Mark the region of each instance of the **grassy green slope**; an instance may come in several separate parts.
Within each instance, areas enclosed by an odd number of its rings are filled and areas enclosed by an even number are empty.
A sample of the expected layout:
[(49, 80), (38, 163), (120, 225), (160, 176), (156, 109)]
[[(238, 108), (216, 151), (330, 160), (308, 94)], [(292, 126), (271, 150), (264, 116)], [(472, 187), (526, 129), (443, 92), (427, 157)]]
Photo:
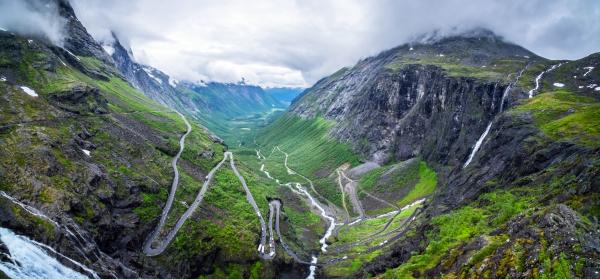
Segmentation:
[[(518, 125), (522, 125), (523, 119), (532, 119), (540, 133), (532, 136), (523, 143), (524, 148), (538, 148), (541, 153), (548, 152), (561, 142), (566, 146), (573, 145), (589, 150), (589, 154), (577, 154), (563, 162), (553, 162), (551, 166), (522, 178), (510, 185), (504, 185), (493, 179), (481, 188), (486, 192), (464, 206), (446, 210), (426, 223), (423, 231), (413, 231), (403, 237), (420, 243), (404, 263), (387, 271), (381, 278), (418, 278), (442, 275), (446, 278), (464, 278), (485, 269), (483, 276), (503, 278), (529, 270), (533, 278), (578, 278), (584, 275), (583, 265), (590, 266), (590, 254), (580, 247), (586, 241), (580, 240), (573, 249), (560, 246), (569, 239), (561, 232), (553, 232), (554, 236), (547, 236), (549, 230), (539, 221), (561, 209), (557, 204), (565, 204), (574, 210), (574, 223), (577, 235), (588, 234), (594, 230), (591, 220), (598, 217), (598, 194), (577, 187), (574, 173), (581, 171), (582, 166), (573, 167), (583, 160), (591, 163), (585, 167), (592, 177), (598, 172), (597, 151), (600, 142), (599, 101), (592, 89), (582, 89), (582, 85), (593, 84), (598, 71), (592, 71), (586, 79), (581, 78), (585, 66), (598, 65), (592, 61), (573, 61), (546, 75), (535, 97), (523, 101), (505, 113)], [(401, 57), (386, 65), (389, 70), (397, 70), (410, 64), (434, 65), (443, 68), (449, 76), (475, 78), (481, 80), (514, 80), (514, 74), (526, 68), (518, 84), (525, 92), (532, 88), (536, 75), (561, 61), (551, 61), (538, 57), (507, 57), (493, 59), (483, 65), (472, 65), (461, 62), (461, 56), (431, 54), (417, 58)], [(416, 161), (408, 167), (395, 171), (395, 165), (382, 166), (361, 177), (360, 188), (396, 202), (402, 206), (413, 200), (435, 194), (437, 176), (425, 163)], [(335, 154), (327, 144), (306, 144), (306, 142), (316, 142), (325, 131), (310, 135), (322, 119), (303, 119), (287, 114), (259, 138), (259, 143), (278, 142), (301, 149), (306, 145), (308, 150), (316, 150), (313, 154), (299, 151), (298, 157), (310, 162), (304, 173), (324, 177), (329, 171), (319, 172), (321, 166), (329, 166), (330, 171), (344, 161), (329, 163), (320, 155), (324, 153)], [(326, 268), (327, 275), (344, 277), (358, 271), (365, 262), (389, 259), (371, 254), (334, 264)], [(373, 231), (381, 222), (372, 221), (372, 226), (352, 228), (349, 235), (341, 233), (331, 246), (355, 240)], [(310, 105), (318, 94), (307, 94), (298, 101)], [(408, 251), (398, 248), (396, 253), (385, 252), (392, 258)], [(567, 85), (562, 89), (553, 82), (563, 82)], [(558, 247), (565, 249), (563, 253), (556, 253)], [(577, 191), (588, 191), (583, 195)], [(290, 147), (285, 150), (292, 154)], [(577, 81), (571, 81), (577, 75)], [(374, 210), (367, 212), (383, 212)]]
[[(342, 144), (329, 137), (329, 130), (334, 123), (321, 118), (306, 120), (291, 114), (286, 114), (269, 126), (257, 136), (256, 141), (267, 156), (275, 146), (279, 146), (281, 150), (289, 154), (288, 166), (294, 170), (313, 180), (317, 191), (327, 199), (341, 206), (341, 194), (334, 178), (330, 177), (338, 167), (345, 163), (358, 164), (358, 158), (347, 145)], [(283, 176), (287, 173), (282, 164), (284, 158), (278, 157), (277, 162), (269, 165), (275, 174)]]
[[(430, 56), (428, 57), (411, 58), (409, 57), (402, 57), (391, 62), (386, 67), (392, 70), (397, 70), (409, 65), (415, 64), (424, 65), (432, 65), (440, 67), (451, 77), (469, 77), (482, 80), (499, 81), (504, 81), (511, 82), (515, 72), (516, 73), (525, 68), (529, 61), (523, 58), (519, 59), (518, 58), (508, 59), (509, 58), (496, 59), (485, 65), (481, 66), (475, 66), (462, 64), (459, 58), (457, 58), (450, 56)], [(511, 77), (507, 76), (510, 74), (514, 74)]]
[(401, 208), (418, 200), (429, 196), (434, 193), (437, 185), (437, 173), (432, 169), (423, 161), (417, 158), (396, 164), (382, 166), (374, 169), (364, 174), (359, 180), (359, 197), (367, 206), (367, 212), (371, 214), (377, 214), (386, 212), (392, 210), (389, 206), (373, 200), (364, 193), (360, 192), (360, 189), (394, 204)]
[(515, 108), (513, 113), (521, 113), (528, 112), (532, 113), (536, 124), (545, 134), (555, 140), (567, 140), (577, 142), (592, 147), (596, 147), (600, 146), (600, 102), (593, 98), (579, 95), (564, 89), (543, 93)]
[[(2, 38), (0, 71), (10, 71), (9, 82), (1, 82), (0, 126), (4, 126), (0, 132), (0, 188), (37, 207), (59, 213), (65, 211), (98, 239), (136, 235), (141, 237), (152, 228), (164, 205), (173, 174), (170, 164), (179, 147), (179, 138), (185, 131), (183, 120), (175, 113), (151, 100), (114, 74), (114, 70), (92, 57), (79, 57), (80, 68), (99, 73), (107, 78), (100, 78), (87, 75), (73, 67), (61, 64), (59, 58), (42, 45), (30, 44), (23, 38)], [(270, 267), (258, 263), (255, 244), (259, 236), (259, 225), (255, 214), (246, 200), (240, 185), (230, 171), (224, 169), (219, 172), (201, 209), (186, 224), (165, 254), (151, 259), (138, 255), (132, 260), (140, 264), (156, 265), (175, 270), (210, 254), (218, 260), (213, 266), (220, 272), (243, 272), (244, 276), (258, 272), (269, 274)], [(212, 141), (200, 126), (188, 117), (194, 129), (186, 140), (186, 148), (178, 165), (181, 176), (179, 188), (169, 222), (173, 222), (184, 209), (182, 202), (192, 203), (206, 173), (222, 158), (223, 146)], [(50, 99), (59, 92), (69, 92), (76, 87), (99, 88), (99, 99), (106, 100), (106, 113), (98, 114), (84, 109), (102, 106), (101, 101), (87, 100), (88, 104), (76, 104), (81, 111), (73, 113), (62, 110), (51, 104)], [(242, 165), (237, 165), (245, 177), (264, 216), (268, 216), (267, 196), (274, 196), (275, 190)], [(109, 200), (127, 200), (119, 221), (127, 227), (115, 227), (112, 231), (102, 230), (97, 221), (118, 222), (111, 219)], [(92, 156), (87, 157), (78, 146), (78, 135), (83, 131), (90, 136), (83, 139)], [(93, 176), (91, 166), (97, 166), (100, 173), (105, 173), (92, 188), (85, 186)], [(35, 90), (40, 97), (30, 97), (16, 86), (25, 85)], [(140, 251), (130, 243), (128, 247), (134, 254)], [(137, 244), (145, 239), (135, 239)]]

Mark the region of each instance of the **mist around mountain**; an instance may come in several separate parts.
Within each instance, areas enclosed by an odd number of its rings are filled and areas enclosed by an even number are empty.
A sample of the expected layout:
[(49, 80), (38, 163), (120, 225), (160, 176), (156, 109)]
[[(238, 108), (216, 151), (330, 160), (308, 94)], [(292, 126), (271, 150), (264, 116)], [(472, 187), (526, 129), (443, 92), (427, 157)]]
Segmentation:
[(95, 41), (78, 19), (67, 0), (49, 0), (29, 7), (37, 13), (59, 18), (65, 34), (60, 37), (14, 30), (0, 30), (0, 278), (544, 278), (597, 278), (600, 267), (599, 211), (600, 197), (600, 52), (575, 60), (549, 60), (482, 28), (446, 36), (433, 32), (339, 70), (306, 89), (264, 88), (242, 82), (234, 83), (177, 81), (158, 69), (137, 62), (132, 52), (122, 45), (115, 34), (111, 43)]

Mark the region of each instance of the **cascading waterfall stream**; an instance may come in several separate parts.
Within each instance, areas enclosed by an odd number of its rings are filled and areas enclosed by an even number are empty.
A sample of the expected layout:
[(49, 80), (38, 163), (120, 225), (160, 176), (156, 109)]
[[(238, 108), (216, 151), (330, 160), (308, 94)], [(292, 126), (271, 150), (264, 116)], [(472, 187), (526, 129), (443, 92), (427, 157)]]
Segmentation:
[[(261, 162), (260, 171), (264, 173), (270, 180), (275, 180), (278, 185), (287, 187), (293, 192), (298, 195), (306, 197), (311, 206), (319, 211), (322, 218), (326, 220), (329, 224), (328, 228), (323, 236), (319, 241), (321, 245), (321, 252), (326, 254), (328, 246), (327, 240), (333, 233), (337, 224), (333, 216), (328, 215), (327, 211), (324, 206), (319, 203), (302, 184), (296, 182), (280, 183), (279, 180), (274, 178), (270, 174), (265, 168), (264, 162)], [(396, 233), (402, 234), (401, 229), (414, 220), (417, 211), (397, 228), (392, 230), (386, 231), (395, 217), (402, 212), (412, 207), (423, 203), (426, 199), (420, 199), (402, 208), (393, 207), (397, 209), (374, 217), (365, 217), (347, 225), (351, 225), (367, 219), (374, 219), (391, 217), (384, 227), (379, 231), (359, 242), (361, 243), (378, 236), (387, 236)], [(315, 279), (317, 268), (335, 262), (352, 258), (352, 256), (345, 256), (329, 260), (325, 263), (319, 265), (317, 255), (312, 255), (310, 262), (299, 259), (297, 255), (289, 249), (281, 237), (279, 230), (279, 209), (280, 203), (272, 201), (269, 205), (271, 211), (275, 210), (277, 212), (276, 229), (282, 246), (287, 253), (298, 263), (309, 265), (309, 273), (306, 279)], [(310, 182), (310, 180), (287, 166), (288, 154), (284, 152), (277, 146), (273, 148), (269, 157), (276, 151), (280, 152), (285, 155), (284, 165), (288, 174), (299, 176)], [(374, 249), (380, 249), (387, 244), (391, 243), (390, 240), (385, 240), (378, 245), (371, 248)], [(260, 153), (260, 149), (256, 153), (259, 160), (268, 159)], [(341, 170), (338, 174), (345, 179), (352, 182), (353, 180), (347, 177)], [(354, 244), (350, 244), (344, 251), (348, 250)], [(269, 227), (272, 223), (270, 215)], [(387, 202), (379, 200), (382, 202), (387, 204)], [(338, 252), (339, 248), (334, 249)], [(399, 237), (398, 235), (393, 237)]]
[[(58, 228), (64, 231), (65, 236), (75, 245), (71, 247), (78, 252), (86, 261), (100, 263), (100, 269), (105, 268), (104, 263), (98, 261), (102, 259), (110, 259), (110, 257), (101, 251), (89, 248), (98, 246), (91, 237), (87, 236), (73, 221), (65, 217), (60, 224), (56, 221), (48, 216), (38, 209), (28, 205), (11, 196), (4, 191), (0, 191), (0, 198), (4, 198), (23, 209), (28, 214), (45, 220), (51, 223), (56, 228)], [(74, 260), (58, 252), (48, 245), (31, 240), (31, 242), (55, 255), (72, 263), (76, 266), (90, 274), (94, 278), (100, 278), (93, 270)], [(134, 275), (136, 273), (129, 268), (123, 265), (120, 267)], [(119, 278), (113, 271), (108, 271), (113, 278)]]
[(477, 152), (481, 146), (485, 138), (489, 132), (492, 126), (493, 122), (494, 121), (490, 121), (482, 135), (480, 137), (475, 144), (468, 159), (463, 166), (463, 168), (466, 168), (471, 162)]
[[(329, 225), (324, 235), (319, 241), (321, 245), (321, 252), (327, 252), (327, 239), (332, 235), (336, 225), (335, 218), (327, 214), (327, 212), (323, 206), (299, 183), (292, 182), (285, 184), (281, 184), (278, 179), (273, 178), (268, 171), (265, 170), (264, 164), (261, 164), (260, 170), (269, 178), (276, 181), (280, 185), (288, 186), (295, 193), (306, 197), (310, 202), (310, 204), (320, 212), (322, 218), (328, 221)], [(311, 180), (293, 170), (287, 165), (289, 155), (285, 152), (284, 152), (276, 145), (271, 152), (270, 156), (276, 151), (280, 152), (285, 155), (284, 165), (288, 174), (299, 176), (305, 180), (308, 181), (313, 191), (316, 191)], [(318, 258), (313, 254), (310, 264), (310, 272), (307, 278), (314, 278), (317, 267)], [(260, 153), (260, 149), (257, 152), (257, 157), (261, 159)], [(295, 190), (291, 185), (292, 183), (295, 187)], [(263, 160), (267, 157), (262, 156)]]
[(551, 68), (541, 72), (535, 79), (535, 87), (528, 92), (529, 99), (530, 98), (532, 98), (534, 93), (535, 92), (539, 90), (540, 84), (540, 80), (542, 79), (543, 75), (554, 70), (562, 65), (564, 63), (560, 63), (558, 64), (552, 65)]
[[(487, 136), (492, 126), (494, 119), (492, 119), (489, 123), (486, 128), (482, 134), (478, 139), (473, 147), (471, 152), (466, 162), (464, 163), (463, 168), (466, 168), (471, 162), (480, 148), (483, 142)], [(517, 75), (514, 82), (509, 84), (504, 91), (501, 100), (499, 114), (504, 111), (504, 105), (505, 101), (513, 86), (517, 84), (520, 78), (529, 65), (526, 65)], [(537, 88), (538, 81), (536, 77), (536, 86)]]
[(6, 261), (0, 261), (0, 270), (11, 278), (29, 279), (48, 278), (64, 278), (83, 279), (89, 277), (64, 265), (49, 253), (61, 258), (89, 274), (94, 278), (100, 278), (96, 273), (82, 264), (56, 251), (48, 246), (30, 239), (24, 236), (17, 235), (12, 231), (8, 229), (0, 227), (0, 242), (4, 244), (8, 251), (9, 255), (0, 252), (0, 254), (9, 259)]

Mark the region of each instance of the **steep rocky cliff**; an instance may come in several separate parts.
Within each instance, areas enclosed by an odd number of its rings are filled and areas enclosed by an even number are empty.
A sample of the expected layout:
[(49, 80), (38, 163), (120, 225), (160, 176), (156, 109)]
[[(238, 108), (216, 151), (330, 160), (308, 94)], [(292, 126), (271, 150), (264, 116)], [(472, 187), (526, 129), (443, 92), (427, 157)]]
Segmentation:
[(113, 42), (107, 43), (105, 47), (113, 59), (118, 70), (132, 86), (139, 90), (152, 99), (166, 106), (183, 111), (198, 111), (206, 109), (206, 104), (199, 100), (194, 100), (188, 95), (180, 93), (177, 89), (178, 81), (159, 70), (150, 66), (137, 63), (134, 58), (132, 51), (123, 46), (115, 34), (113, 34)]
[(44, 0), (43, 2), (58, 6), (59, 13), (62, 18), (66, 19), (66, 23), (65, 32), (67, 35), (64, 42), (64, 47), (74, 54), (84, 56), (91, 56), (96, 57), (105, 63), (112, 65), (112, 60), (102, 48), (98, 42), (96, 42), (77, 18), (73, 9), (67, 0)]
[[(426, 37), (366, 59), (323, 79), (296, 98), (289, 111), (249, 141), (236, 144), (236, 171), (224, 167), (212, 172), (228, 147), (193, 119), (218, 132), (238, 136), (248, 129), (247, 119), (269, 123), (263, 113), (285, 105), (260, 88), (242, 83), (177, 83), (157, 69), (137, 63), (130, 52), (116, 40), (106, 51), (87, 33), (65, 0), (52, 1), (67, 22), (65, 46), (57, 46), (44, 39), (0, 31), (0, 268), (0, 275), (32, 267), (15, 249), (15, 243), (45, 259), (36, 261), (96, 278), (239, 278), (300, 278), (311, 272), (320, 277), (395, 278), (599, 278), (600, 228), (600, 54), (573, 61), (550, 61), (506, 41), (483, 29), (448, 38)], [(159, 220), (174, 180), (177, 187), (160, 235), (165, 235), (201, 194), (203, 200), (161, 255), (149, 256), (141, 250)], [(259, 256), (261, 235), (266, 229), (257, 216), (273, 216), (273, 201), (277, 201), (276, 242), (270, 234), (276, 256), (271, 261)], [(200, 190), (210, 176), (214, 175), (206, 192)], [(249, 185), (240, 186), (240, 175)]]
[[(513, 96), (510, 91), (507, 101), (503, 97), (505, 89), (527, 65), (536, 61), (533, 54), (519, 47), (504, 42), (499, 37), (449, 38), (430, 45), (411, 44), (387, 51), (375, 57), (365, 59), (350, 69), (342, 69), (335, 74), (320, 81), (291, 106), (291, 112), (306, 117), (322, 116), (336, 121), (337, 125), (332, 129), (331, 134), (341, 141), (350, 141), (355, 149), (367, 159), (381, 163), (421, 155), (444, 164), (457, 164), (466, 160), (470, 146), (485, 129), (490, 119), (500, 112), (503, 100), (509, 106)], [(477, 77), (483, 74), (489, 75), (482, 79)], [(471, 71), (472, 75), (462, 73)]]

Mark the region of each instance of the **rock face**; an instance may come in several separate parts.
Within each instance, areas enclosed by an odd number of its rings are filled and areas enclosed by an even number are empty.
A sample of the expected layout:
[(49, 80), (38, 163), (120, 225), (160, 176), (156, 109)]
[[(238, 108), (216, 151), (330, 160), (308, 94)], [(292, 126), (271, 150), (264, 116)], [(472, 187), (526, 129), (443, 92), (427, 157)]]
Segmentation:
[[(291, 106), (291, 112), (304, 117), (313, 117), (319, 114), (338, 123), (330, 133), (342, 142), (350, 142), (355, 150), (367, 159), (381, 163), (421, 156), (445, 165), (464, 162), (472, 146), (484, 130), (491, 119), (500, 112), (503, 93), (511, 81), (484, 81), (475, 78), (451, 76), (438, 65), (408, 64), (398, 69), (392, 69), (388, 66), (399, 60), (420, 56), (404, 47), (387, 51), (375, 57), (365, 59), (351, 69), (343, 69), (329, 77), (320, 81)], [(518, 47), (503, 43), (494, 37), (491, 42), (486, 42), (485, 48), (501, 49), (504, 45), (508, 50), (493, 52), (489, 52), (487, 57), (482, 55), (475, 61), (471, 55), (465, 56), (464, 63), (484, 63), (491, 60), (490, 56), (501, 55), (530, 53)], [(423, 57), (434, 53), (445, 53), (450, 56), (461, 44), (468, 44), (455, 38), (444, 41), (432, 46), (415, 46), (414, 49), (421, 49)]]
[(98, 89), (85, 86), (78, 86), (62, 92), (53, 92), (49, 97), (51, 101), (56, 106), (66, 111), (79, 114), (84, 114), (88, 113), (97, 114), (104, 114), (108, 113), (107, 100), (101, 96)]
[[(185, 128), (163, 111), (169, 111), (130, 87), (113, 65), (113, 61), (92, 38), (74, 15), (68, 1), (48, 0), (59, 8), (59, 12), (67, 21), (67, 38), (63, 48), (41, 39), (31, 40), (27, 37), (0, 30), (0, 207), (0, 226), (48, 246), (45, 250), (53, 249), (95, 271), (102, 278), (180, 278), (193, 276), (191, 270), (201, 270), (205, 274), (211, 272), (212, 262), (204, 259), (215, 258), (215, 249), (185, 257), (170, 255), (159, 258), (147, 258), (139, 250), (147, 235), (154, 227), (154, 222), (164, 204), (164, 199), (159, 195), (163, 185), (170, 185), (173, 175), (170, 159), (179, 147), (178, 142)], [(202, 184), (206, 172), (222, 154), (223, 146), (211, 139), (207, 133), (195, 124), (192, 136), (186, 140), (186, 151), (195, 149), (178, 162), (192, 177), (195, 184)], [(48, 252), (67, 266), (84, 273), (83, 269), (56, 253)], [(24, 85), (38, 92), (34, 98), (20, 89)], [(0, 262), (9, 257), (0, 242)], [(202, 151), (206, 156), (195, 157)]]
[(107, 64), (112, 65), (112, 60), (102, 48), (98, 42), (96, 42), (77, 18), (73, 9), (67, 0), (50, 0), (48, 1), (57, 3), (60, 15), (67, 20), (66, 29), (65, 48), (77, 55), (97, 57)]
[(124, 47), (120, 42), (115, 34), (113, 34), (114, 41), (110, 43), (109, 48), (111, 52), (111, 56), (116, 66), (119, 71), (131, 85), (138, 89), (149, 97), (169, 107), (185, 111), (198, 111), (205, 107), (205, 104), (197, 101), (184, 94), (180, 94), (176, 88), (178, 82), (159, 70), (149, 66), (140, 64), (135, 61), (131, 50)]

